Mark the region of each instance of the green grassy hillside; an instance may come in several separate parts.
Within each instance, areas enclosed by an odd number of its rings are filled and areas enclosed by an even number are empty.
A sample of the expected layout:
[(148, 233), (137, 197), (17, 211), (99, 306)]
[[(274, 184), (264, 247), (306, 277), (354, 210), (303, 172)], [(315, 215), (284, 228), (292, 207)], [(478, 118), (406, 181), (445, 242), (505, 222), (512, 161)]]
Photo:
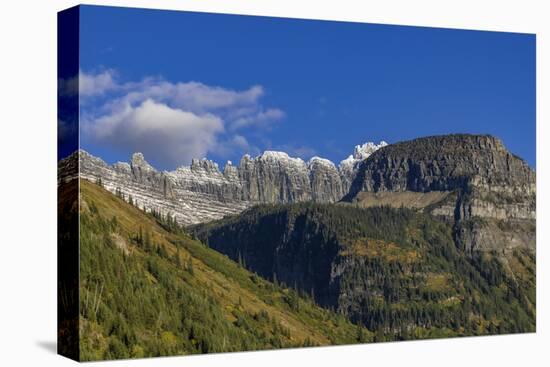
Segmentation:
[(264, 349), (363, 342), (373, 341), (373, 334), (365, 328), (355, 326), (343, 316), (317, 306), (310, 297), (266, 280), (245, 269), (246, 264), (236, 262), (193, 239), (169, 221), (162, 221), (133, 206), (95, 184), (81, 180), (80, 227), (80, 360), (93, 360)]

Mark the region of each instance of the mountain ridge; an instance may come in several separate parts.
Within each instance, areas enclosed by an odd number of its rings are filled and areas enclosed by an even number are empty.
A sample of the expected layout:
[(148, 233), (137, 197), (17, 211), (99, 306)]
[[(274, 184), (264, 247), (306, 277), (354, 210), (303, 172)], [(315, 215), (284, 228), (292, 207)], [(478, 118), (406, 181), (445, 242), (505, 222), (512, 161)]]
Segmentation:
[[(357, 205), (405, 205), (446, 217), (456, 222), (459, 236), (458, 224), (464, 224), (473, 217), (479, 217), (500, 220), (535, 220), (536, 174), (525, 161), (507, 151), (502, 141), (489, 135), (452, 134), (419, 138), (389, 145), (383, 141), (379, 144), (369, 143), (356, 146), (352, 155), (341, 161), (339, 165), (320, 157), (313, 157), (308, 161), (291, 157), (286, 152), (267, 151), (255, 157), (245, 154), (236, 166), (229, 160), (221, 171), (217, 163), (207, 159), (193, 159), (190, 166), (181, 166), (172, 171), (159, 171), (149, 164), (141, 153), (134, 153), (130, 162), (118, 162), (111, 165), (83, 150), (60, 162), (59, 167), (61, 180), (65, 168), (79, 166), (79, 177), (94, 181), (100, 180), (111, 193), (119, 190), (145, 208), (173, 215), (178, 222), (187, 225), (219, 219), (226, 215), (237, 214), (249, 207), (264, 203), (289, 203), (310, 201), (323, 203), (348, 202)], [(67, 177), (75, 179), (74, 173)], [(430, 192), (435, 194), (424, 198)]]
[[(149, 164), (142, 153), (137, 152), (133, 154), (129, 162), (117, 162), (110, 165), (82, 149), (60, 162), (59, 167), (68, 166), (70, 161), (79, 161), (71, 164), (80, 166), (79, 176), (94, 182), (100, 180), (105, 187), (112, 192), (121, 191), (124, 195), (131, 196), (138, 205), (175, 215), (176, 220), (183, 224), (192, 224), (220, 218), (228, 214), (235, 214), (250, 206), (263, 203), (315, 201), (320, 202), (335, 202), (341, 199), (347, 190), (347, 186), (356, 172), (358, 157), (350, 168), (349, 159), (345, 170), (341, 170), (332, 162), (324, 158), (313, 157), (307, 162), (299, 158), (290, 157), (286, 152), (267, 151), (253, 158), (249, 154), (244, 154), (237, 166), (228, 161), (222, 171), (216, 162), (206, 159), (193, 159), (189, 166), (181, 166), (172, 171), (159, 171)], [(361, 146), (355, 146), (355, 157), (366, 156), (387, 143), (378, 144), (368, 143)], [(65, 178), (60, 168), (60, 180)]]

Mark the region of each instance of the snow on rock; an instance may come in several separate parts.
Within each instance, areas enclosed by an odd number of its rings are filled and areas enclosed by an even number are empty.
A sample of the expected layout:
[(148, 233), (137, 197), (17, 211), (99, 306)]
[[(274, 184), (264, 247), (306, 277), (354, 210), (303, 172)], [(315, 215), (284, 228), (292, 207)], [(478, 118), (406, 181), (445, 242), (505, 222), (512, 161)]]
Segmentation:
[(379, 149), (384, 147), (388, 145), (388, 143), (384, 141), (380, 141), (380, 143), (376, 144), (372, 142), (368, 142), (362, 145), (357, 145), (355, 146), (353, 154), (348, 156), (348, 157), (340, 162), (339, 167), (342, 183), (344, 191), (348, 191), (355, 177), (360, 162), (364, 161), (366, 159), (372, 154)]
[(286, 152), (268, 151), (254, 158), (247, 154), (242, 157), (237, 167), (229, 160), (221, 172), (216, 162), (206, 159), (193, 159), (190, 166), (182, 166), (173, 171), (158, 171), (148, 163), (142, 153), (133, 153), (130, 163), (120, 162), (110, 165), (82, 150), (75, 152), (71, 160), (60, 161), (59, 167), (75, 166), (69, 163), (77, 159), (80, 165), (80, 177), (95, 182), (100, 177), (105, 188), (115, 193), (119, 188), (126, 197), (131, 196), (139, 207), (158, 210), (175, 216), (178, 222), (187, 225), (221, 218), (226, 215), (239, 213), (248, 207), (261, 203), (287, 203), (307, 201), (324, 202), (336, 202), (346, 194), (356, 172), (357, 163), (388, 143), (380, 142), (380, 144), (368, 143), (354, 147), (354, 154), (341, 162), (338, 168), (329, 160), (319, 157), (313, 157), (306, 163), (303, 159), (291, 157)]

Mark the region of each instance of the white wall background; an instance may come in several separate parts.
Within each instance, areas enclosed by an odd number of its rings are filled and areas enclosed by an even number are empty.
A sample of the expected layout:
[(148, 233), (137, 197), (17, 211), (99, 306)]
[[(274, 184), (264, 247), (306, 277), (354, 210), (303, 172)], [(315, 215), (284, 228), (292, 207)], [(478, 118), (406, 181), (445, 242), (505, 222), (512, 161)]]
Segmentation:
[[(56, 320), (56, 12), (78, 3), (64, 0), (17, 0), (0, 2), (0, 174), (0, 366), (67, 365), (74, 363), (55, 354)], [(549, 139), (549, 104), (550, 32), (545, 1), (397, 0), (379, 2), (342, 0), (325, 1), (285, 0), (239, 0), (225, 1), (203, 0), (112, 0), (108, 1), (90, 1), (86, 3), (217, 12), (399, 24), (537, 33), (537, 104), (538, 252), (537, 295), (538, 325), (536, 334), (411, 342), (243, 353), (113, 362), (104, 365), (159, 366), (282, 366), (398, 365), (447, 366), (533, 366), (548, 365), (550, 360), (549, 289), (550, 253), (549, 232), (549, 146), (543, 143)]]

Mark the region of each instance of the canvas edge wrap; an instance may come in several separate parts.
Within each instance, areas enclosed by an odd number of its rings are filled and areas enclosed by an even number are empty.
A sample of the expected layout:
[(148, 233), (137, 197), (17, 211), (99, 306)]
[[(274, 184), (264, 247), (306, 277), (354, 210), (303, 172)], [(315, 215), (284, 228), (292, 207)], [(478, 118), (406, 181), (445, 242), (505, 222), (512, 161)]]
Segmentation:
[(57, 276), (57, 353), (68, 358), (80, 361), (79, 324), (79, 162), (78, 156), (79, 136), (79, 42), (80, 7), (76, 6), (57, 13), (58, 31), (57, 39), (58, 73), (58, 175), (57, 181), (58, 209)]

